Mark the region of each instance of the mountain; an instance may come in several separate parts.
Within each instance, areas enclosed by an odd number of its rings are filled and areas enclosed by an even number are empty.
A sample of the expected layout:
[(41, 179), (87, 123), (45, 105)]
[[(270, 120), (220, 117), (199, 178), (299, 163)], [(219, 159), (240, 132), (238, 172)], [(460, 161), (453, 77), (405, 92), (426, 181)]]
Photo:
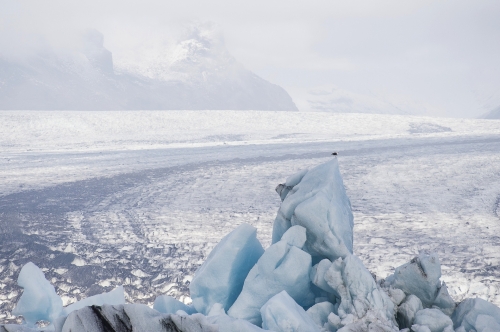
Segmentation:
[(482, 117), (482, 118), (487, 119), (500, 119), (500, 106), (498, 106), (498, 107), (492, 110)]
[(421, 114), (427, 112), (426, 107), (414, 102), (406, 100), (390, 100), (381, 96), (370, 94), (362, 94), (339, 88), (333, 85), (325, 85), (309, 90), (303, 99), (307, 100), (304, 107), (314, 111), (321, 111), (339, 113), (358, 113), (381, 114)]
[(118, 68), (114, 66), (111, 52), (103, 46), (103, 35), (95, 30), (86, 32), (82, 37), (78, 47), (62, 51), (48, 48), (25, 57), (14, 57), (0, 56), (0, 109), (63, 110), (114, 110), (118, 109), (131, 110), (149, 109), (178, 110), (223, 109), (244, 110), (278, 110), (293, 111), (297, 109), (291, 98), (284, 89), (265, 80), (246, 69), (231, 56), (225, 47), (222, 36), (209, 26), (201, 25), (192, 29), (191, 33), (168, 53), (155, 55), (160, 61), (145, 64), (141, 67)]

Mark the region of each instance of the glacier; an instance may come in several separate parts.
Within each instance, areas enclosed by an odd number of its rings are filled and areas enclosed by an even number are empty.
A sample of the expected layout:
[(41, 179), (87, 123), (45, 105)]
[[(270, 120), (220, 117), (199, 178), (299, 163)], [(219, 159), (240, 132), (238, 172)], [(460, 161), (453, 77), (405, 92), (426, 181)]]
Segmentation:
[[(445, 283), (441, 279), (442, 273), (439, 258), (435, 253), (421, 253), (409, 262), (396, 268), (393, 274), (384, 279), (379, 279), (368, 270), (352, 250), (353, 220), (350, 202), (343, 185), (337, 157), (320, 165), (297, 173), (276, 188), (282, 202), (273, 230), (273, 244), (265, 250), (256, 237), (256, 228), (243, 223), (222, 239), (196, 273), (190, 285), (193, 306), (189, 306), (171, 297), (160, 295), (155, 302), (153, 309), (145, 305), (124, 303), (123, 288), (118, 288), (108, 293), (90, 297), (63, 308), (61, 299), (36, 265), (29, 263), (24, 266), (18, 278), (18, 284), (25, 289), (13, 313), (23, 317), (25, 325), (0, 325), (0, 331), (132, 331), (262, 331), (375, 331), (488, 332), (500, 330), (500, 308), (482, 299), (472, 298), (456, 303), (449, 294)], [(41, 328), (35, 326), (41, 320), (52, 324)]]

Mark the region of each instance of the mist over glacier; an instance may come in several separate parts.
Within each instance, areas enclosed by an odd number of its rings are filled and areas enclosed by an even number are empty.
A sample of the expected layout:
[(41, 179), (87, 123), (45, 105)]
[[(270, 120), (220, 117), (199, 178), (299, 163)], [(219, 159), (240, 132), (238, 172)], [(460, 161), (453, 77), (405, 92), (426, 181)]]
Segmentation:
[[(111, 52), (104, 47), (104, 37), (99, 31), (91, 29), (76, 35), (72, 47), (58, 48), (51, 45), (43, 45), (20, 56), (15, 54), (0, 55), (0, 109), (9, 110), (143, 110), (151, 109), (160, 110), (205, 110), (209, 109), (256, 110), (275, 110), (296, 111), (297, 109), (291, 98), (284, 89), (261, 78), (247, 69), (228, 53), (222, 34), (213, 24), (207, 23), (192, 24), (184, 37), (169, 49), (157, 49), (152, 59), (141, 59), (140, 63), (125, 63), (118, 67), (114, 66)], [(139, 51), (142, 58), (149, 56)]]

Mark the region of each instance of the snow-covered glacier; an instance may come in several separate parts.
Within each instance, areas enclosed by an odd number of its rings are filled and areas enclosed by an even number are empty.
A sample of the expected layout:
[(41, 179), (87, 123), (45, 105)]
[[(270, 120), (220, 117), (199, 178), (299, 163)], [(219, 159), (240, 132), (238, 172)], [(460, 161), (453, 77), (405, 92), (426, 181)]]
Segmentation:
[(248, 70), (231, 55), (225, 47), (222, 35), (213, 25), (207, 23), (194, 25), (185, 36), (173, 48), (156, 50), (155, 59), (149, 59), (147, 54), (142, 54), (142, 62), (147, 64), (139, 68), (130, 64), (114, 65), (111, 52), (104, 47), (104, 36), (96, 30), (90, 30), (75, 38), (75, 47), (63, 49), (47, 46), (40, 49), (31, 50), (21, 57), (13, 56), (4, 50), (0, 50), (0, 109), (5, 110), (203, 110), (273, 110), (296, 111), (297, 108), (288, 93), (282, 88), (265, 80)]
[[(439, 257), (434, 253), (420, 253), (412, 260), (396, 268), (393, 274), (384, 279), (377, 278), (351, 250), (353, 229), (351, 203), (346, 194), (336, 156), (324, 163), (293, 175), (276, 188), (283, 202), (275, 222), (281, 225), (273, 235), (273, 244), (264, 250), (256, 237), (256, 228), (243, 223), (221, 240), (195, 274), (190, 286), (193, 305), (188, 306), (173, 298), (159, 295), (153, 309), (141, 304), (126, 304), (120, 288), (109, 293), (94, 296), (65, 307), (40, 269), (30, 262), (21, 269), (18, 282), (25, 290), (14, 312), (24, 317), (25, 325), (0, 325), (1, 332), (46, 330), (51, 331), (260, 331), (362, 331), (485, 332), (500, 331), (500, 307), (479, 298), (466, 299), (458, 303), (449, 295), (446, 284), (441, 281), (442, 272)], [(294, 206), (300, 212), (282, 213), (288, 206)], [(34, 323), (45, 320), (47, 326), (37, 329)], [(316, 241), (333, 243), (315, 246)]]

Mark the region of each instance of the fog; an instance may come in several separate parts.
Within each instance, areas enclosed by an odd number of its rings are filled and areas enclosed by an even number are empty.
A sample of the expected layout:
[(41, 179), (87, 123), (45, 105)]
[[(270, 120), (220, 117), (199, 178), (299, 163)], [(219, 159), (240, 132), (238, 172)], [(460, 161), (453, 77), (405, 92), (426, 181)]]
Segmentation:
[(111, 51), (116, 66), (126, 63), (148, 61), (141, 55), (144, 49), (170, 46), (183, 35), (187, 26), (195, 22), (214, 22), (223, 33), (228, 51), (248, 69), (265, 79), (286, 89), (300, 110), (314, 110), (311, 91), (322, 91), (319, 95), (336, 91), (335, 96), (329, 99), (325, 108), (341, 104), (351, 105), (353, 96), (383, 102), (407, 113), (454, 117), (478, 117), (500, 105), (500, 4), (497, 0), (463, 1), (316, 1), (312, 2), (266, 1), (259, 0), (248, 2), (220, 0), (212, 1), (100, 1), (72, 2), (59, 0), (50, 2), (1, 0), (0, 21), (0, 52), (4, 57), (21, 58), (44, 49), (64, 49), (78, 47), (77, 36), (85, 29), (94, 28), (104, 34), (104, 46)]

